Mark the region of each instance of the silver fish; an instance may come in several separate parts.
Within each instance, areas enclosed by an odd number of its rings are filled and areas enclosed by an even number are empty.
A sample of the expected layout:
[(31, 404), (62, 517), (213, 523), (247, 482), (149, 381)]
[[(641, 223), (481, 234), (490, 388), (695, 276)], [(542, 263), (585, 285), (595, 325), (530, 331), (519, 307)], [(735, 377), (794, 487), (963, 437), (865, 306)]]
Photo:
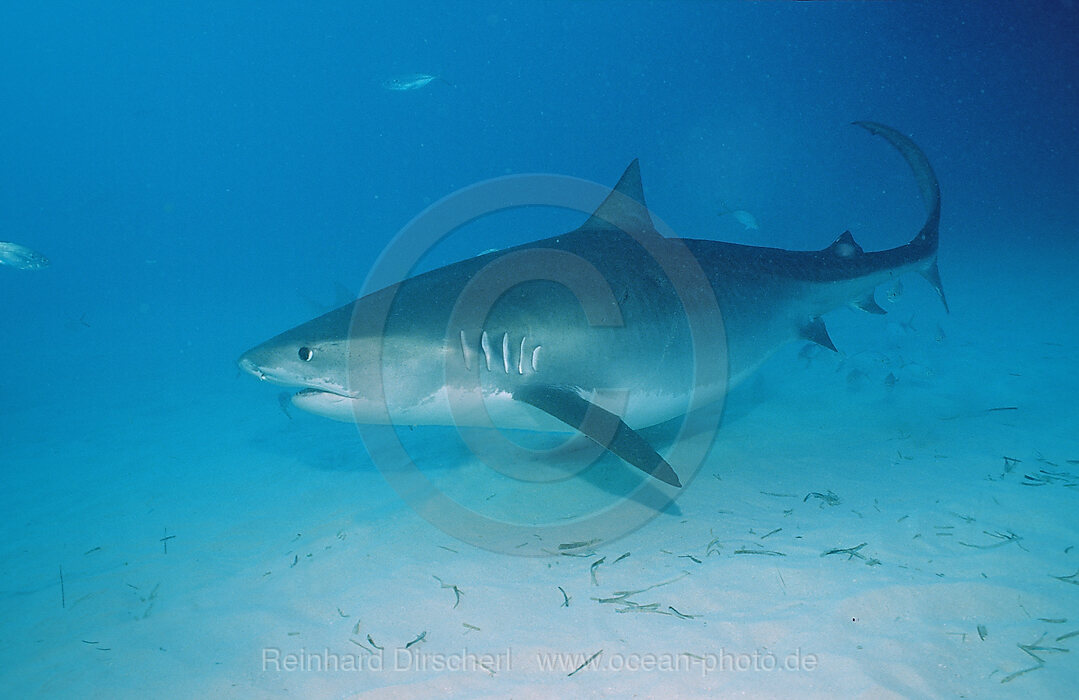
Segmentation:
[(438, 76), (427, 74), (416, 73), (402, 75), (389, 79), (382, 84), (386, 89), (396, 91), (405, 91), (416, 90), (424, 87), (437, 80), (446, 81)]
[(22, 270), (38, 270), (48, 266), (50, 262), (44, 255), (16, 243), (0, 241), (0, 263)]
[(724, 210), (719, 212), (719, 216), (730, 215), (737, 221), (747, 230), (759, 230), (759, 226), (755, 216), (750, 212), (742, 209), (732, 210), (724, 204)]

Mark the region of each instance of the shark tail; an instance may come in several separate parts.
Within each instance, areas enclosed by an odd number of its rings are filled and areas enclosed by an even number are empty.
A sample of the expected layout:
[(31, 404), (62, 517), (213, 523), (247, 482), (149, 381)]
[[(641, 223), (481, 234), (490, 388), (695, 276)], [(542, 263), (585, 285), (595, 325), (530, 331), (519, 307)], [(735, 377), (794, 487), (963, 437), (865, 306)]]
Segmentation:
[(911, 139), (894, 129), (880, 123), (865, 121), (857, 121), (852, 123), (885, 139), (898, 150), (913, 171), (927, 215), (926, 220), (921, 229), (907, 247), (911, 255), (923, 261), (923, 265), (919, 271), (937, 293), (946, 311), (949, 311), (940, 276), (937, 260), (941, 203), (939, 184), (927, 157)]

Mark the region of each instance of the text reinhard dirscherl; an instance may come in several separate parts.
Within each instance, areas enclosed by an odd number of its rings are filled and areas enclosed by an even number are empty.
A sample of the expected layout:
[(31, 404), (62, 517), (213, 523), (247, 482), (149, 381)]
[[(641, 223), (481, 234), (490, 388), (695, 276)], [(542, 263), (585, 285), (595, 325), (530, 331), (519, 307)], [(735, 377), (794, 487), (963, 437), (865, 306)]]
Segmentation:
[[(820, 665), (818, 656), (799, 649), (783, 655), (766, 650), (758, 650), (748, 653), (734, 653), (722, 649), (699, 654), (683, 653), (626, 653), (598, 654), (533, 652), (532, 663), (522, 663), (521, 667), (535, 667), (542, 671), (567, 673), (590, 669), (612, 671), (696, 672), (706, 675), (713, 672), (812, 671)], [(410, 671), (483, 671), (492, 674), (511, 670), (516, 660), (510, 649), (497, 653), (480, 653), (464, 649), (453, 652), (434, 653), (402, 648), (371, 653), (352, 654), (335, 652), (327, 648), (317, 651), (300, 648), (291, 652), (269, 646), (262, 649), (262, 670), (266, 672), (293, 672), (308, 673)]]

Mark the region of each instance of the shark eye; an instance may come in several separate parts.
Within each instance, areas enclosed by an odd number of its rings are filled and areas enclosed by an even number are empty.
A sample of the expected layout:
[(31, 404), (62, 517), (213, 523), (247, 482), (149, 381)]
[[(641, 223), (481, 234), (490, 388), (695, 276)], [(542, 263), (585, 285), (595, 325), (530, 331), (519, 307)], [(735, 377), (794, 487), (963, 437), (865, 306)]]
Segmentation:
[(299, 348), (298, 355), (300, 360), (304, 362), (309, 362), (313, 358), (314, 352), (312, 349), (306, 346), (302, 346), (304, 347)]

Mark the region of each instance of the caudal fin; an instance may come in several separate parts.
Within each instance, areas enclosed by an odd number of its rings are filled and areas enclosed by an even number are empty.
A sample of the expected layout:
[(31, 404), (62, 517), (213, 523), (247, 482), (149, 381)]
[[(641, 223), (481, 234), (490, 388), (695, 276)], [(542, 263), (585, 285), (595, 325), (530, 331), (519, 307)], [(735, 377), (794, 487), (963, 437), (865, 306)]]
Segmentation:
[(938, 294), (947, 312), (948, 306), (941, 282), (937, 260), (937, 256), (941, 202), (939, 184), (927, 157), (915, 143), (905, 135), (890, 127), (879, 123), (857, 120), (854, 124), (863, 128), (875, 135), (879, 135), (890, 143), (899, 151), (913, 171), (927, 215), (925, 222), (918, 233), (909, 244), (911, 254), (926, 261), (920, 272)]

